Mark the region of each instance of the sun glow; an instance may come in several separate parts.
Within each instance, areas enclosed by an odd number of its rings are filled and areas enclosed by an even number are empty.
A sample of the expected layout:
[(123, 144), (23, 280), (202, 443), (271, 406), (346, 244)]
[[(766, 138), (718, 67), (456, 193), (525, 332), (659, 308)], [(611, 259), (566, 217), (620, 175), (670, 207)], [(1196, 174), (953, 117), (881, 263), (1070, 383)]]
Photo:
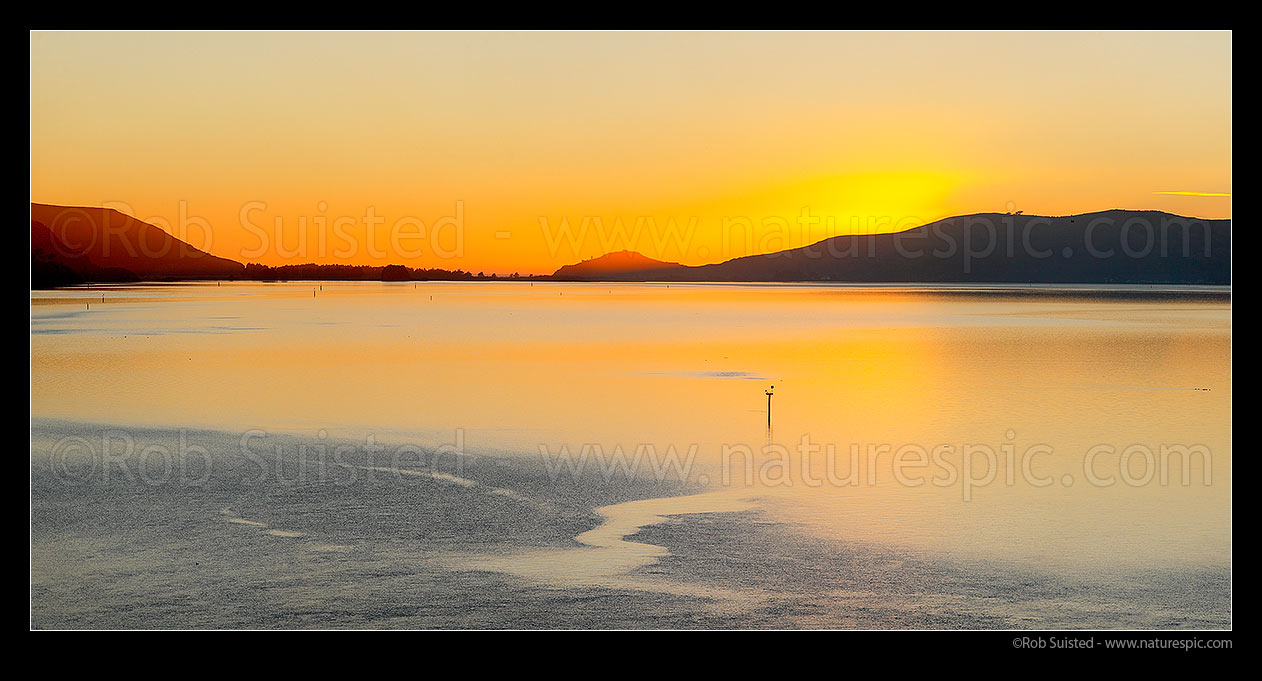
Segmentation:
[(226, 258), (275, 265), (301, 262), (387, 264), (506, 273), (541, 273), (610, 251), (631, 249), (660, 260), (697, 264), (803, 245), (834, 234), (888, 231), (952, 215), (1008, 210), (1060, 215), (1122, 207), (1154, 209), (1209, 218), (1230, 218), (1230, 201), (1189, 200), (1194, 193), (1154, 192), (1154, 186), (1230, 187), (1230, 33), (1092, 32), (755, 32), (129, 33), (31, 33), (31, 194), (36, 203), (115, 207), (175, 232), (189, 223), (209, 236), (196, 245)]

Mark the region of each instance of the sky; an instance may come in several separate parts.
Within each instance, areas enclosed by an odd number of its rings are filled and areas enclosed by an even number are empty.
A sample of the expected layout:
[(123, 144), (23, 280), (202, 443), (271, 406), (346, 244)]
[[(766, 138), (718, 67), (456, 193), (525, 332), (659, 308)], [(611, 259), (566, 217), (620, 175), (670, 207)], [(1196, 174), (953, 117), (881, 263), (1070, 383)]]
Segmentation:
[(35, 32), (30, 33), (31, 200), (40, 203), (111, 207), (162, 227), (197, 247), (241, 262), (387, 264), (502, 273), (549, 273), (563, 265), (621, 249), (690, 266), (800, 246), (834, 235), (894, 231), (957, 214), (1019, 211), (1058, 216), (1114, 208), (1152, 209), (1205, 218), (1231, 217), (1231, 33), (1217, 32)]

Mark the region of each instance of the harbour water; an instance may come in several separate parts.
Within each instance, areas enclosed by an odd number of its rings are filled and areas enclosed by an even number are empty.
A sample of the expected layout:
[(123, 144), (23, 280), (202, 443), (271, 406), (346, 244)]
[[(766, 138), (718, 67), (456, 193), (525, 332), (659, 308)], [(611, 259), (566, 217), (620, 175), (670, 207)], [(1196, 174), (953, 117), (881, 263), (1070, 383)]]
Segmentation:
[[(1017, 288), (694, 284), (290, 282), (110, 286), (31, 292), (31, 623), (38, 628), (188, 627), (631, 628), (1219, 628), (1231, 626), (1231, 310), (1228, 290), (1131, 287)], [(772, 428), (767, 428), (767, 391), (774, 385)]]

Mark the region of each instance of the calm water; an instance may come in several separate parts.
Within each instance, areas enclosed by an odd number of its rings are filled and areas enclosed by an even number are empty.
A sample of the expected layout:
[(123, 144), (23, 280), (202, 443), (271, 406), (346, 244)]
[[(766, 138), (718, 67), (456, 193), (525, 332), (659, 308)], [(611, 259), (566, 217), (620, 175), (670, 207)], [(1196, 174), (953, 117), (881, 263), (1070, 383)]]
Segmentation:
[[(102, 287), (31, 293), (32, 621), (36, 627), (571, 627), (1157, 628), (1230, 626), (1231, 309), (1222, 291), (1160, 295), (1143, 289), (994, 290), (758, 285), (451, 283), (322, 283)], [(773, 384), (772, 428), (767, 427), (767, 394)]]

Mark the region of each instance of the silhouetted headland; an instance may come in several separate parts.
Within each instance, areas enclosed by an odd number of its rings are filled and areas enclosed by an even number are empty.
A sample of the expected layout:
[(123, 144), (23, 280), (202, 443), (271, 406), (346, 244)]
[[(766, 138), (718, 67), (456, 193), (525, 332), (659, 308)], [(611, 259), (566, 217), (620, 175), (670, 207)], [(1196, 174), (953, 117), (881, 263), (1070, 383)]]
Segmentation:
[(492, 279), (515, 280), (519, 276), (500, 277), (457, 270), (409, 268), (402, 265), (370, 266), (303, 264), (276, 266), (245, 264), (209, 254), (175, 237), (158, 227), (111, 209), (65, 206), (31, 203), (31, 288), (42, 289), (90, 283), (127, 283), (143, 281), (238, 280), (273, 281), (333, 280), (352, 281), (408, 281)]
[(560, 268), (552, 278), (579, 281), (808, 282), (897, 283), (1160, 284), (1230, 285), (1231, 279), (1231, 220), (1206, 220), (1153, 211), (1114, 210), (1058, 217), (988, 213), (948, 218), (896, 233), (836, 236), (801, 248), (737, 258), (716, 264), (690, 266), (654, 261), (637, 254), (619, 255), (619, 262), (645, 261), (643, 268), (606, 268), (593, 266), (610, 256)]
[(169, 234), (158, 227), (111, 209), (61, 206), (31, 203), (32, 287), (37, 281), (79, 279), (84, 281), (121, 282), (144, 280), (207, 279), (240, 276), (245, 269), (241, 263), (211, 255)]

